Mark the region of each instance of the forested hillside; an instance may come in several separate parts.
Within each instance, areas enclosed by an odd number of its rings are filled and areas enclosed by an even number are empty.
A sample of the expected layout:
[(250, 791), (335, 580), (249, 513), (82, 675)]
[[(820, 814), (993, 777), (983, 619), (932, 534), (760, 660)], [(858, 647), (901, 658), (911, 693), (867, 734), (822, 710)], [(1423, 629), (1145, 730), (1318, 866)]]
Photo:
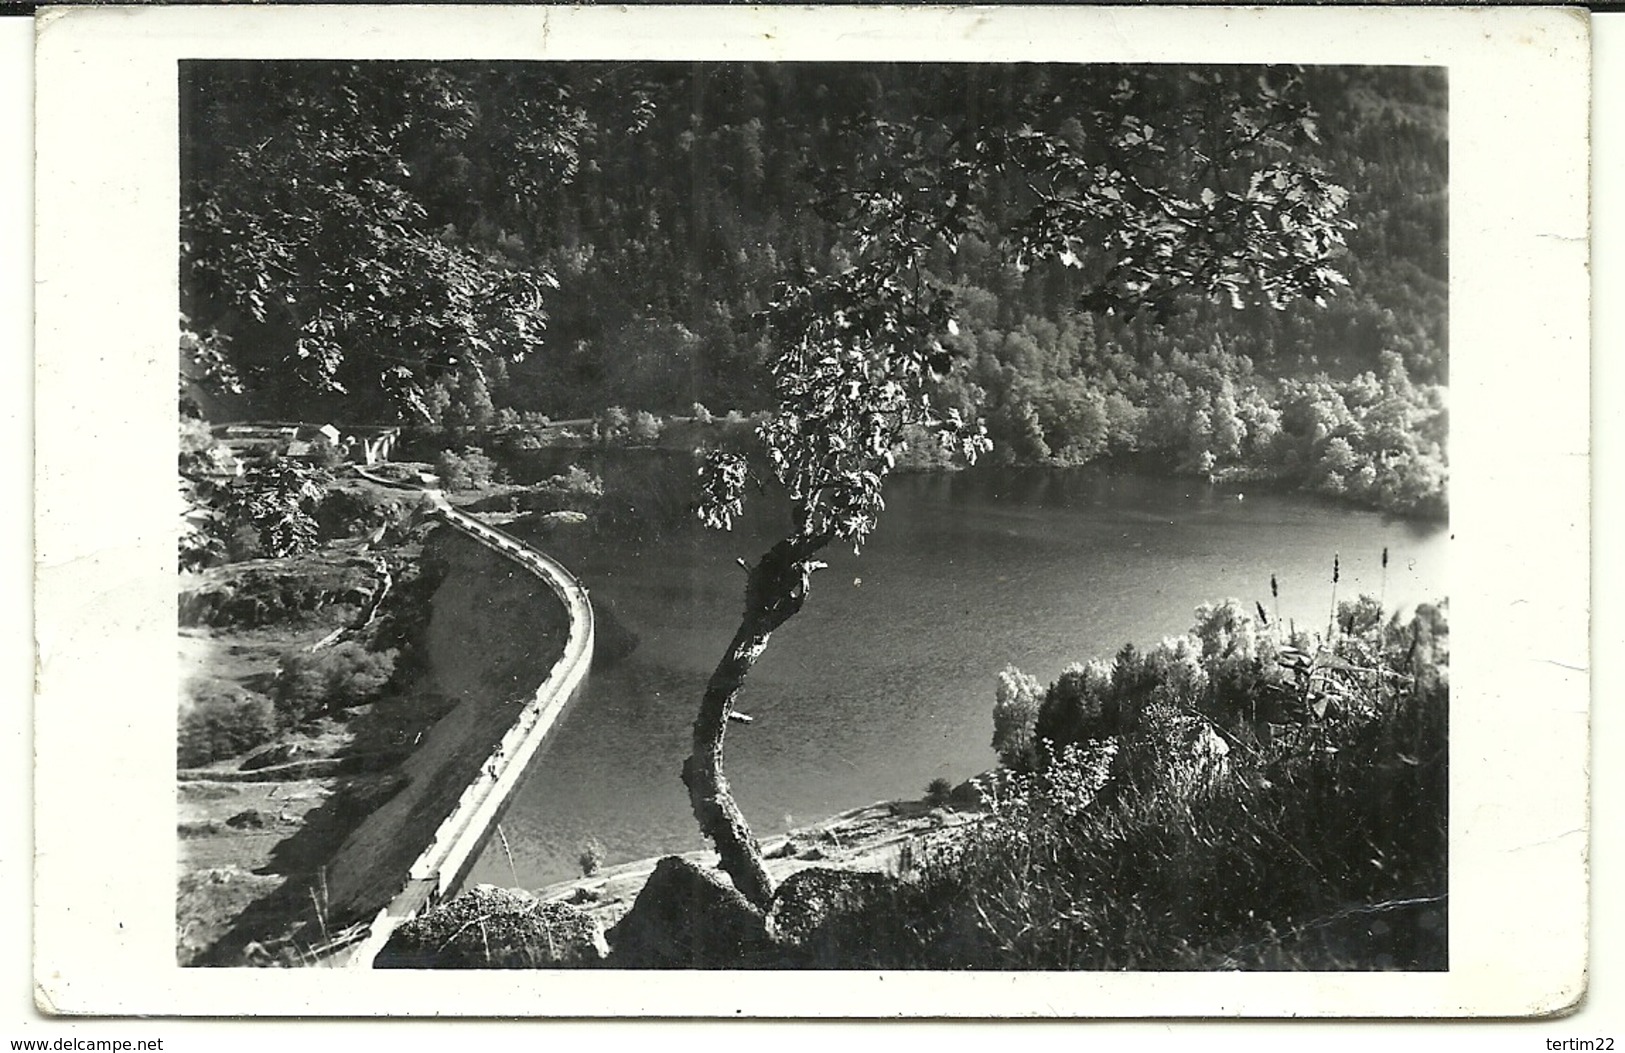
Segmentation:
[[(1294, 83), (1279, 71), (1233, 68), (772, 64), (339, 64), (189, 63), (182, 71), (182, 271), (188, 378), (213, 415), (417, 420), (480, 427), (506, 408), (569, 419), (616, 407), (685, 414), (695, 403), (751, 411), (769, 405), (771, 345), (758, 316), (789, 276), (839, 271), (864, 251), (854, 195), (890, 183), (978, 212), (967, 233), (932, 246), (929, 276), (953, 290), (956, 313), (937, 399), (987, 423), (996, 460), (1070, 465), (1125, 454), (1174, 470), (1208, 475), (1283, 478), (1394, 510), (1439, 513), (1445, 497), (1447, 133), (1443, 71), (1413, 68), (1315, 68)], [(1100, 298), (1101, 252), (1025, 254), (1009, 232), (1044, 189), (1004, 173), (964, 185), (962, 159), (1025, 144), (1050, 144), (1097, 167), (1100, 193), (1137, 191), (1121, 174), (1168, 157), (1188, 165), (1216, 130), (1241, 139), (1281, 137), (1347, 195), (1347, 252), (1336, 264), (1348, 284), (1319, 304), (1259, 305), (1173, 292), (1133, 315)], [(1246, 112), (1206, 102), (1224, 86), (1267, 99), (1291, 86), (1314, 112), (1286, 128), (1247, 125)], [(1218, 201), (1256, 188), (1227, 186), (1217, 157), (1210, 182)]]

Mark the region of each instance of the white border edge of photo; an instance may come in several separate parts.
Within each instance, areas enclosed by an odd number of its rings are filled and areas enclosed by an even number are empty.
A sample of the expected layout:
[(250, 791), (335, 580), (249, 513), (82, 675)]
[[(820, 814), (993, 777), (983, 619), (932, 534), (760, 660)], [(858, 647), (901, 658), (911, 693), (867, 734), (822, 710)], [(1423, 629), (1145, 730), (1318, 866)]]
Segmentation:
[[(1584, 13), (1544, 9), (821, 9), (155, 8), (54, 8), (37, 17), (36, 470), (35, 977), (40, 1009), (53, 1013), (214, 1015), (893, 1016), (1527, 1016), (1562, 1012), (1579, 1002), (1586, 980), (1589, 546), (1589, 399), (1587, 123), (1589, 41)], [(1447, 64), (1451, 76), (1452, 628), (1453, 632), (1451, 970), (1436, 974), (665, 974), (658, 979), (614, 973), (349, 974), (177, 968), (174, 959), (174, 518), (173, 479), (177, 200), (175, 62), (182, 57), (349, 57), (451, 58), (992, 59)]]

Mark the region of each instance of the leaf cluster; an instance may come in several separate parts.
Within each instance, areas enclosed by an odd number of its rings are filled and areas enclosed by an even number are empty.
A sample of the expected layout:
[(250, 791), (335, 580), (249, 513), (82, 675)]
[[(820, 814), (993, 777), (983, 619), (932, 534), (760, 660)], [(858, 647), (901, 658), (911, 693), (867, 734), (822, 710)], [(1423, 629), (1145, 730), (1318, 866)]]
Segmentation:
[(231, 531), (247, 526), (257, 536), (260, 554), (271, 557), (296, 555), (314, 548), (319, 540), (319, 527), (314, 513), (325, 497), (331, 477), (324, 469), (286, 458), (255, 465), (224, 490), (220, 519), (224, 529)]
[(1078, 306), (1095, 312), (1168, 316), (1186, 295), (1226, 301), (1236, 309), (1258, 302), (1279, 310), (1301, 297), (1320, 302), (1347, 281), (1333, 263), (1345, 250), (1347, 191), (1299, 156), (1302, 149), (1318, 141), (1316, 119), (1295, 71), (1269, 68), (1259, 71), (1192, 70), (1176, 81), (1123, 77), (1110, 90), (1111, 107), (1097, 109), (1069, 135), (1046, 132), (1029, 125), (978, 141), (976, 150), (996, 169), (1021, 180), (1030, 203), (1014, 223), (1012, 237), (1020, 265), (1051, 258), (1086, 275), (1090, 285)]
[[(789, 496), (796, 531), (806, 537), (828, 536), (861, 545), (883, 509), (882, 483), (896, 465), (898, 449), (909, 427), (927, 428), (971, 462), (990, 447), (982, 425), (964, 420), (956, 408), (939, 414), (932, 406), (931, 384), (948, 365), (948, 354), (937, 336), (954, 330), (947, 290), (914, 287), (901, 269), (882, 259), (829, 276), (807, 275), (782, 287), (768, 315), (781, 349), (771, 368), (778, 407), (757, 430), (771, 473)], [(738, 511), (748, 473), (739, 454), (713, 452), (702, 467), (702, 520), (723, 527)]]
[(424, 387), (438, 375), (473, 368), (495, 357), (517, 360), (540, 343), (547, 324), (542, 297), (557, 281), (505, 233), (541, 214), (547, 188), (574, 177), (587, 118), (566, 85), (534, 67), (465, 68), (408, 63), (256, 63), (188, 63), (182, 77), (188, 136), (183, 157), (182, 256), (188, 312), (209, 319), (237, 316), (251, 322), (258, 348), (239, 347), (250, 386), (285, 387), (290, 376), (309, 391), (374, 396), (381, 390), (401, 409), (427, 420)]

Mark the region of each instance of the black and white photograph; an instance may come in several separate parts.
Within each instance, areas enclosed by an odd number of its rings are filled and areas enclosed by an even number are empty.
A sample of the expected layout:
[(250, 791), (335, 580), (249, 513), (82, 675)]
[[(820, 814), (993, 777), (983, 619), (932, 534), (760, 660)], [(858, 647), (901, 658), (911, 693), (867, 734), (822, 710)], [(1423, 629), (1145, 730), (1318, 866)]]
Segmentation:
[[(1390, 977), (1426, 998), (1482, 968), (1484, 841), (1497, 821), (1510, 710), (1484, 632), (1484, 557), (1457, 544), (1488, 510), (1482, 444), (1464, 451), (1462, 422), (1536, 456), (1564, 435), (1536, 415), (1562, 373), (1575, 315), (1553, 296), (1550, 351), (1525, 347), (1531, 415), (1502, 415), (1455, 323), (1520, 308), (1483, 301), (1457, 185), (1484, 199), (1461, 122), (1477, 105), (1451, 55), (1333, 60), (1312, 49), (1134, 57), (841, 46), (839, 33), (791, 61), (724, 47), (497, 55), (181, 53), (152, 88), (173, 154), (140, 222), (170, 234), (168, 287), (169, 349), (147, 332), (142, 438), (167, 433), (176, 489), (145, 496), (168, 516), (168, 593), (138, 625), (142, 642), (174, 653), (172, 684), (141, 683), (139, 702), (167, 721), (169, 747), (138, 761), (168, 814), (170, 933), (165, 952), (180, 975), (390, 977), (614, 974), (657, 969), (772, 976), (1097, 975)], [(1558, 844), (1551, 958), (1583, 968), (1584, 859)], [(1550, 723), (1549, 750), (1584, 750), (1584, 685), (1551, 658), (1581, 724)], [(1578, 994), (1551, 972), (1540, 1004), (1437, 1002), (1439, 1010), (1517, 1015)], [(1572, 826), (1574, 780), (1553, 779), (1550, 820)], [(1551, 616), (1541, 647), (1573, 624)]]
[(1442, 969), (1448, 967), (1447, 86), (1443, 70), (1423, 68), (1108, 65), (360, 63), (254, 61), (181, 65), (181, 626), (178, 952), (186, 964), (322, 964), (359, 941), (374, 966), (1047, 969)]

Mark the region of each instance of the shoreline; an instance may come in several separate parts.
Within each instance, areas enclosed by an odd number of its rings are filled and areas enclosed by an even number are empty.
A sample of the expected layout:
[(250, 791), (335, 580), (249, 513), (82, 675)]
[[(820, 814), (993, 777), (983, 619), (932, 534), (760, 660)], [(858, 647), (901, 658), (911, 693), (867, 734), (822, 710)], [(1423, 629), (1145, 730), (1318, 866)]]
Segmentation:
[[(1275, 465), (1239, 463), (1206, 472), (1180, 468), (1175, 457), (1164, 450), (1108, 452), (1076, 464), (1025, 458), (1006, 463), (982, 462), (998, 470), (1036, 470), (1093, 471), (1108, 475), (1138, 475), (1205, 483), (1218, 487), (1252, 486), (1262, 490), (1319, 499), (1337, 507), (1370, 511), (1402, 520), (1426, 523), (1446, 523), (1449, 519), (1448, 491), (1440, 495), (1438, 503), (1426, 502), (1410, 507), (1397, 507), (1350, 493), (1338, 493), (1312, 486), (1304, 470)], [(554, 422), (538, 429), (522, 427), (470, 429), (458, 442), (477, 444), (499, 458), (506, 456), (570, 459), (598, 455), (679, 455), (692, 452), (711, 433), (726, 435), (730, 427), (740, 427), (719, 419), (707, 424), (677, 415), (666, 418), (671, 427), (658, 439), (643, 443), (594, 440), (578, 436), (560, 439), (584, 421)], [(900, 461), (894, 475), (934, 475), (979, 470), (983, 465), (941, 464), (911, 464)], [(539, 446), (518, 446), (518, 437), (529, 434), (543, 436)], [(401, 489), (412, 489), (410, 484), (392, 483)], [(744, 419), (752, 422), (760, 414), (754, 413)]]
[[(777, 885), (801, 869), (820, 868), (905, 875), (912, 870), (923, 851), (953, 838), (959, 830), (978, 821), (987, 811), (981, 804), (957, 799), (936, 805), (920, 800), (884, 800), (854, 808), (761, 841), (766, 869)], [(570, 903), (596, 918), (607, 931), (628, 912), (660, 860), (674, 855), (710, 870), (716, 869), (717, 853), (709, 848), (651, 856), (605, 867), (591, 875), (556, 882), (528, 891), (541, 901)]]

